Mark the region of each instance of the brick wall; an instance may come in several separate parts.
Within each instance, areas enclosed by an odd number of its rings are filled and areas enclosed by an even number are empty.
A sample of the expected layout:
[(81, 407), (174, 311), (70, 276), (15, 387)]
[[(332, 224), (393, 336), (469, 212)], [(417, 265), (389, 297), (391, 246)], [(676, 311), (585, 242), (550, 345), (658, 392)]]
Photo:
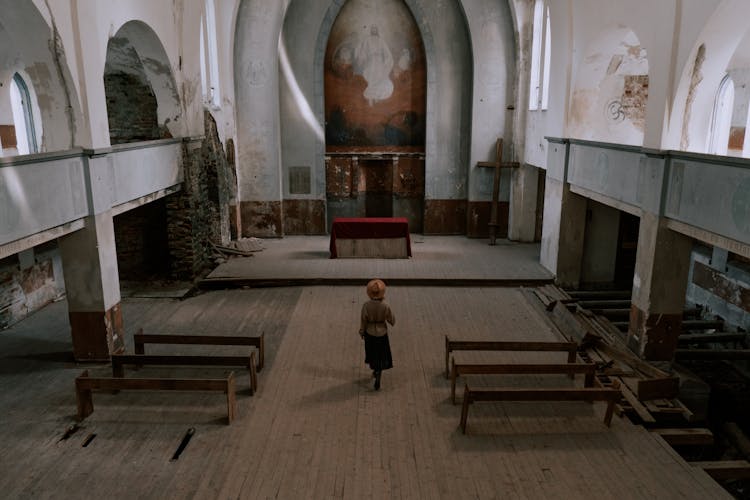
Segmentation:
[(212, 247), (209, 242), (219, 243), (226, 242), (230, 239), (229, 222), (229, 204), (236, 191), (236, 176), (219, 139), (214, 118), (206, 111), (204, 115), (205, 137), (200, 144), (185, 143), (183, 154), (184, 173), (183, 190), (166, 198), (167, 228), (170, 267), (173, 277), (180, 279), (192, 279), (203, 274), (214, 266)]
[(156, 201), (121, 214), (114, 218), (114, 226), (119, 274), (120, 280), (137, 280), (169, 278), (169, 254), (167, 242), (166, 202), (162, 199)]
[(111, 144), (158, 139), (163, 135), (160, 131), (157, 115), (157, 100), (149, 84), (134, 75), (121, 72), (105, 73), (104, 80)]
[(0, 260), (0, 330), (17, 322), (56, 299), (64, 294), (64, 284), (61, 276), (59, 276), (60, 258), (55, 244), (51, 243), (36, 249), (33, 265), (21, 270), (20, 262), (17, 255)]

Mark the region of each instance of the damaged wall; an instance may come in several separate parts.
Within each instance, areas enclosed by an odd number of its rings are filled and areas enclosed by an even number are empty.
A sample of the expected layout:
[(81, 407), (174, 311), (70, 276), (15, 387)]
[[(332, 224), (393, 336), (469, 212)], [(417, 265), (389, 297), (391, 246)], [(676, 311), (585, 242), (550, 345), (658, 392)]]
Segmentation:
[(227, 243), (230, 233), (230, 216), (229, 211), (230, 201), (234, 193), (234, 177), (233, 164), (228, 161), (223, 145), (219, 141), (215, 122), (206, 110), (204, 120), (205, 128), (203, 141), (184, 141), (183, 152), (184, 178), (182, 191), (166, 197), (166, 226), (169, 251), (170, 274), (173, 278), (191, 280), (201, 275), (214, 265), (212, 243), (218, 244)]
[(728, 257), (727, 252), (720, 249), (712, 249), (703, 245), (695, 245), (691, 257), (690, 273), (688, 278), (687, 299), (690, 303), (702, 305), (704, 318), (716, 315), (724, 319), (728, 329), (735, 330), (739, 328), (746, 332), (750, 331), (750, 260)]
[(23, 319), (45, 305), (63, 296), (65, 288), (61, 265), (61, 260), (56, 243), (52, 242), (16, 255), (0, 260), (0, 330), (5, 328)]
[[(267, 30), (278, 21), (277, 14), (264, 11), (262, 5), (243, 2), (238, 16), (235, 60), (238, 130), (247, 130), (246, 135), (238, 137), (241, 204), (252, 208), (242, 210), (243, 226), (254, 235), (282, 234), (281, 208), (277, 200), (292, 193), (285, 192), (290, 167), (310, 166), (312, 189), (308, 196), (293, 196), (317, 204), (324, 203), (326, 190), (325, 181), (324, 140), (322, 132), (323, 98), (322, 65), (329, 31), (343, 2), (315, 1), (292, 1), (285, 16), (281, 48), (282, 67), (277, 69), (276, 39)], [(427, 59), (427, 116), (426, 145), (425, 232), (465, 233), (470, 160), (472, 96), (472, 60), (469, 35), (460, 2), (441, 0), (438, 9), (431, 1), (407, 0), (406, 4), (419, 26)], [(280, 129), (282, 158), (278, 158), (278, 150), (265, 147), (277, 132), (277, 125)], [(483, 147), (489, 152), (498, 133), (491, 124), (487, 133), (493, 139)], [(273, 122), (273, 102), (280, 102), (280, 124)], [(476, 22), (481, 27), (481, 17), (488, 12), (479, 7)], [(254, 180), (254, 185), (248, 186), (243, 179)], [(494, 76), (497, 69), (488, 65), (488, 69)], [(255, 110), (246, 115), (243, 108)], [(494, 77), (488, 80), (491, 84), (497, 81)], [(280, 86), (280, 96), (274, 90)]]

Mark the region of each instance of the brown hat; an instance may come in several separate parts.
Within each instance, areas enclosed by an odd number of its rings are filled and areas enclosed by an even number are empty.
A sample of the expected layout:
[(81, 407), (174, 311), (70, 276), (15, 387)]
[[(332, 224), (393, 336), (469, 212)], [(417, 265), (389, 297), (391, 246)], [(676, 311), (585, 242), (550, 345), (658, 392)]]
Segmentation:
[(368, 296), (372, 299), (383, 299), (385, 295), (385, 291), (386, 287), (385, 283), (379, 279), (372, 279), (367, 285), (367, 292)]

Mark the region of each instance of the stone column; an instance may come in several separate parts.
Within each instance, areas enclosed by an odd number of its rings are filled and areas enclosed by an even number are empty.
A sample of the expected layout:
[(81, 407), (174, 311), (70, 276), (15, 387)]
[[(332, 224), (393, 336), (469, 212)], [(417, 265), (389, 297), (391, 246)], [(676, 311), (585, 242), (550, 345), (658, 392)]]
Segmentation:
[(537, 168), (528, 164), (522, 164), (518, 169), (511, 169), (512, 175), (511, 181), (508, 236), (509, 240), (525, 242), (533, 242), (535, 237), (537, 200), (538, 190), (538, 177), (539, 173)]
[(550, 138), (549, 141), (543, 222), (540, 261), (543, 266), (555, 275), (557, 284), (564, 287), (578, 288), (581, 277), (581, 263), (583, 257), (587, 199), (571, 192), (569, 184), (566, 182), (569, 156), (569, 144), (567, 140)]
[(631, 349), (644, 359), (655, 361), (672, 361), (678, 341), (684, 308), (691, 251), (693, 244), (692, 239), (664, 227), (663, 220), (656, 215), (645, 211), (641, 217), (633, 285), (628, 342)]
[(67, 296), (74, 357), (78, 361), (107, 361), (110, 355), (124, 351), (123, 329), (117, 261), (112, 213), (107, 211), (86, 218), (85, 227), (59, 239), (59, 244), (62, 257)]

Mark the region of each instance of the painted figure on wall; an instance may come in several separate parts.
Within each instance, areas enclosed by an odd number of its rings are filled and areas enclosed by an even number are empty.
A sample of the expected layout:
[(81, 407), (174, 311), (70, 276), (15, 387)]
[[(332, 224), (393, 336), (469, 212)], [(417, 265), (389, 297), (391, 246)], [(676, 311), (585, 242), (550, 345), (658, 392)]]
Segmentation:
[[(325, 88), (326, 147), (330, 151), (389, 151), (424, 152), (426, 85), (426, 70), (423, 44), (418, 28), (409, 10), (402, 0), (349, 0), (342, 8), (331, 30), (326, 53), (324, 74)], [(367, 19), (370, 24), (363, 25), (361, 19)]]
[(390, 78), (390, 74), (393, 67), (393, 58), (390, 50), (386, 42), (379, 37), (377, 25), (372, 25), (370, 35), (362, 40), (355, 53), (355, 61), (359, 69), (358, 73), (362, 75), (368, 84), (364, 92), (364, 96), (369, 104), (389, 98), (393, 92), (393, 84)]

